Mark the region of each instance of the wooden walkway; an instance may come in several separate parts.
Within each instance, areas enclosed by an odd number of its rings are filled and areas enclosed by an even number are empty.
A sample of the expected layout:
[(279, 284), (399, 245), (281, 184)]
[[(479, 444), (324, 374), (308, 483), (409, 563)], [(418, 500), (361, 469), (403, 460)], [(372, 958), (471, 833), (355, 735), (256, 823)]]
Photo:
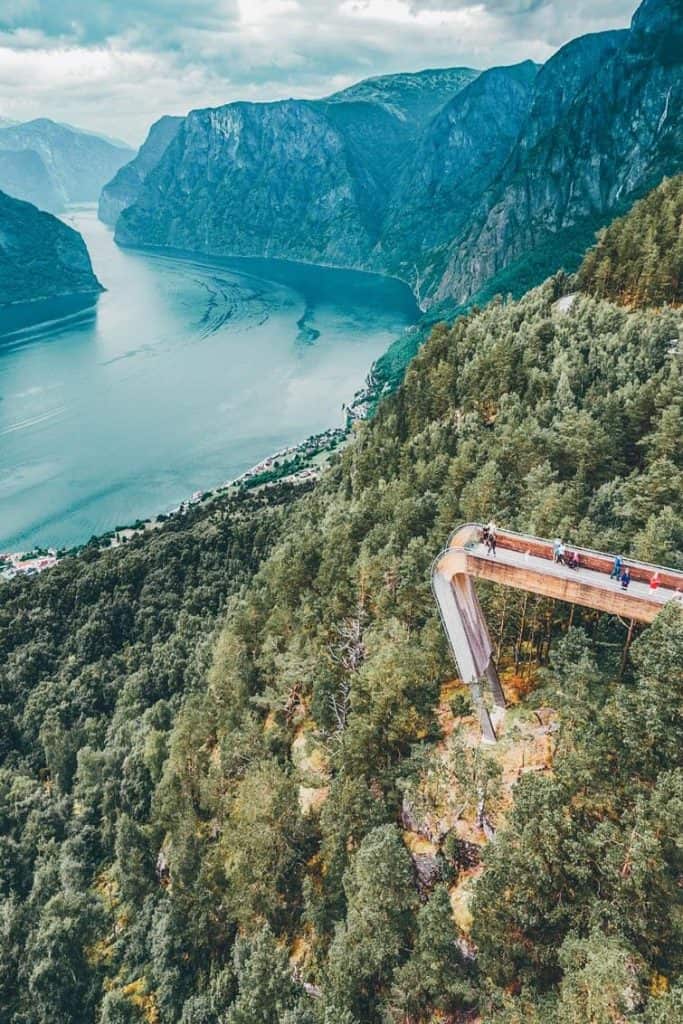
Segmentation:
[[(484, 738), (495, 742), (495, 733), (481, 694), (480, 681), (487, 680), (496, 704), (505, 708), (505, 699), (498, 677), (489, 633), (472, 581), (479, 578), (529, 592), (610, 613), (629, 621), (651, 622), (664, 605), (672, 600), (683, 602), (683, 572), (629, 559), (624, 560), (631, 574), (630, 586), (624, 591), (619, 581), (610, 578), (615, 555), (582, 548), (567, 548), (578, 555), (580, 568), (572, 569), (553, 561), (553, 542), (502, 530), (496, 530), (497, 545), (495, 555), (489, 553), (481, 540), (481, 524), (466, 524), (452, 533), (447, 547), (435, 561), (432, 572), (432, 584), (444, 627), (462, 678), (472, 689), (474, 701), (479, 708)], [(653, 590), (649, 584), (656, 572), (660, 581), (659, 587)]]

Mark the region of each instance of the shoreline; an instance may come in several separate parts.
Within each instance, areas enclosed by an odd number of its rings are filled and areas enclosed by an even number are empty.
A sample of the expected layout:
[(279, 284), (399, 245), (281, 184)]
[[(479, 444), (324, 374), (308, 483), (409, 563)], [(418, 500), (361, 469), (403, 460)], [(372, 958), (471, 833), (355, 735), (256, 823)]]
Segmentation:
[[(170, 518), (227, 493), (268, 486), (281, 480), (297, 483), (309, 482), (316, 479), (332, 453), (341, 448), (350, 435), (353, 423), (366, 418), (372, 410), (374, 361), (359, 389), (342, 405), (345, 415), (345, 425), (327, 429), (269, 454), (236, 477), (202, 491), (197, 490), (171, 509), (155, 512), (69, 545), (50, 547), (49, 562), (45, 561), (49, 536), (31, 550), (4, 552), (0, 548), (0, 580), (43, 571), (68, 555), (77, 553), (97, 541), (100, 548), (116, 546), (149, 529), (157, 528)], [(125, 249), (166, 261), (176, 261), (223, 268), (245, 277), (258, 276), (259, 265), (264, 259), (276, 269), (272, 279), (286, 279), (288, 271), (311, 266), (355, 276), (359, 279), (384, 279), (405, 290), (405, 313), (407, 322), (400, 334), (413, 330), (420, 317), (420, 310), (409, 284), (400, 278), (364, 269), (258, 256), (222, 256), (158, 246), (121, 246)], [(14, 323), (7, 334), (0, 332), (0, 343), (25, 329), (91, 314), (103, 290), (59, 296), (59, 315), (43, 319), (38, 313), (44, 303), (53, 302), (58, 298), (38, 298), (4, 308), (8, 313), (11, 309), (29, 322)], [(308, 310), (307, 305), (297, 325), (300, 339), (311, 344), (319, 333), (307, 322)], [(84, 209), (96, 215), (96, 209), (90, 204), (80, 204), (74, 209)]]
[(273, 264), (282, 264), (284, 268), (311, 267), (378, 278), (398, 284), (406, 288), (412, 298), (419, 315), (417, 322), (427, 311), (415, 289), (407, 279), (383, 271), (360, 266), (338, 264), (286, 257), (257, 254), (248, 255), (207, 253), (200, 250), (186, 250), (168, 246), (145, 243), (127, 243), (116, 239), (115, 228), (101, 221), (112, 233), (114, 243), (122, 249), (172, 260), (194, 261), (218, 268), (227, 269), (250, 276), (246, 268), (241, 270), (235, 266), (230, 266), (231, 262), (255, 262), (265, 260)]
[(172, 519), (186, 514), (190, 509), (208, 505), (218, 498), (242, 491), (257, 491), (280, 483), (301, 484), (317, 480), (333, 455), (348, 443), (354, 423), (361, 419), (348, 408), (347, 421), (345, 427), (332, 427), (272, 453), (236, 477), (205, 491), (197, 491), (166, 512), (162, 512), (104, 532), (70, 548), (36, 547), (27, 551), (0, 552), (0, 582), (7, 582), (18, 577), (33, 577), (57, 565), (63, 558), (77, 556), (95, 542), (102, 551), (116, 548), (145, 533), (159, 528)]

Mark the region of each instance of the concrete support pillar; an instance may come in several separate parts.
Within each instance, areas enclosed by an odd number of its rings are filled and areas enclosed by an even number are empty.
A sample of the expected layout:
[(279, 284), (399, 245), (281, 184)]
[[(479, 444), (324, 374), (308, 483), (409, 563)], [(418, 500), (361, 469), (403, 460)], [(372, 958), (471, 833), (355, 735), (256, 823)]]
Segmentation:
[(432, 584), (446, 634), (462, 680), (470, 686), (473, 702), (479, 713), (483, 737), (490, 742), (496, 742), (495, 731), (481, 691), (481, 681), (486, 680), (496, 705), (505, 709), (506, 703), (493, 657), (493, 648), (484, 615), (471, 579), (464, 570), (463, 552), (447, 551), (438, 559), (433, 571)]

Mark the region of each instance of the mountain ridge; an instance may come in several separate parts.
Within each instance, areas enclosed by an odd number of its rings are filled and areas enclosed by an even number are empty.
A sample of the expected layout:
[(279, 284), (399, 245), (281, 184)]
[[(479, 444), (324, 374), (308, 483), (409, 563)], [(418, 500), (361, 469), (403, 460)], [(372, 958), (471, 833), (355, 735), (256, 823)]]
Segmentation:
[(170, 115), (165, 115), (156, 121), (150, 128), (146, 138), (132, 160), (122, 166), (110, 181), (105, 183), (99, 196), (98, 207), (98, 215), (100, 220), (113, 227), (121, 211), (135, 202), (147, 176), (158, 163), (166, 149), (177, 133), (183, 118)]
[[(466, 236), (452, 243), (443, 268), (433, 279), (429, 295), (435, 302), (447, 298), (462, 302), (520, 257), (530, 258), (535, 249), (568, 229), (583, 231), (584, 248), (598, 226), (625, 210), (666, 175), (678, 172), (683, 164), (683, 30), (677, 14), (678, 0), (645, 0), (634, 16), (630, 31), (611, 38), (618, 43), (604, 61), (600, 58), (569, 102), (562, 104), (551, 130), (535, 123), (533, 110), (526, 131), (494, 192), (485, 197)], [(565, 60), (571, 43), (550, 60)], [(546, 273), (558, 268), (561, 264), (546, 259)], [(593, 46), (596, 37), (583, 37)]]

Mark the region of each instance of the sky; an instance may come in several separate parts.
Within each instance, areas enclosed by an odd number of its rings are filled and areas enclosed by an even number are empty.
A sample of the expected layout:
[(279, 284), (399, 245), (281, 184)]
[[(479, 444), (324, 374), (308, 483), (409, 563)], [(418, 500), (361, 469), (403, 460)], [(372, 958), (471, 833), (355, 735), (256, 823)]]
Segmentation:
[(44, 115), (140, 145), (151, 123), (163, 114), (184, 114), (189, 110), (233, 101), (323, 96), (368, 76), (433, 67), (464, 66), (483, 68), (530, 58), (542, 63), (565, 42), (583, 33), (627, 26), (638, 0), (233, 0), (0, 0), (0, 115), (22, 121)]

